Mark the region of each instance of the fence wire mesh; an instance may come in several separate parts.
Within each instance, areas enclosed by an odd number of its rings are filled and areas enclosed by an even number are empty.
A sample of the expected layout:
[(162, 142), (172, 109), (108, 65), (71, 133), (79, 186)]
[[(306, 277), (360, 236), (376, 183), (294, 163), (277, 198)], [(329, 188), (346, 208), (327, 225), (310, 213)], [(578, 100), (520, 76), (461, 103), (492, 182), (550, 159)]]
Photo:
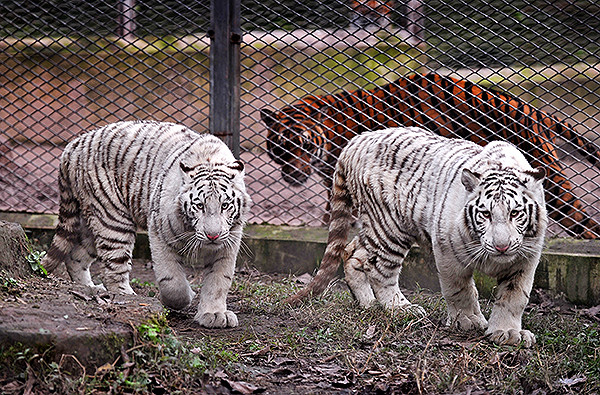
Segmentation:
[[(316, 113), (296, 105), (292, 116), (313, 124), (312, 129), (336, 127), (331, 119), (333, 99), (339, 99), (344, 91), (372, 90), (416, 73), (432, 73), (506, 93), (573, 126), (565, 130), (557, 129), (557, 139), (551, 143), (559, 162), (552, 164), (568, 180), (550, 191), (558, 196), (553, 205), (551, 235), (593, 236), (595, 221), (600, 221), (599, 131), (596, 119), (599, 109), (600, 6), (590, 0), (553, 1), (463, 0), (454, 1), (282, 0), (241, 0), (243, 40), (241, 48), (241, 158), (247, 162), (247, 183), (254, 201), (251, 223), (323, 226), (327, 200), (326, 183), (333, 163), (308, 162), (308, 167), (295, 165), (311, 147), (309, 141), (297, 148), (290, 142), (273, 158), (267, 152), (268, 129), (261, 118), (261, 110), (266, 119), (312, 95), (323, 96), (338, 94)], [(56, 168), (63, 146), (75, 135), (110, 122), (128, 119), (153, 119), (182, 123), (199, 132), (208, 130), (209, 76), (209, 1), (153, 0), (30, 2), (16, 1), (0, 2), (0, 210), (39, 213), (57, 212)], [(515, 119), (524, 130), (540, 130), (520, 107), (501, 109), (491, 101), (478, 112), (464, 107), (453, 112), (436, 102), (430, 93), (411, 84), (405, 106), (412, 107), (412, 122), (440, 122), (442, 114), (450, 118), (469, 117), (478, 130), (491, 131), (490, 122), (503, 123), (501, 112)], [(357, 114), (373, 103), (365, 98), (365, 103), (355, 103), (340, 112), (354, 116), (357, 131), (389, 125), (389, 119), (371, 114), (371, 125)], [(582, 156), (564, 137), (571, 131), (588, 140), (590, 153)], [(541, 147), (521, 137), (521, 149), (535, 154)], [(324, 145), (328, 151), (336, 151), (344, 142)], [(428, 104), (438, 115), (419, 113)], [(572, 194), (581, 203), (564, 204)], [(388, 96), (386, 102), (401, 106)]]

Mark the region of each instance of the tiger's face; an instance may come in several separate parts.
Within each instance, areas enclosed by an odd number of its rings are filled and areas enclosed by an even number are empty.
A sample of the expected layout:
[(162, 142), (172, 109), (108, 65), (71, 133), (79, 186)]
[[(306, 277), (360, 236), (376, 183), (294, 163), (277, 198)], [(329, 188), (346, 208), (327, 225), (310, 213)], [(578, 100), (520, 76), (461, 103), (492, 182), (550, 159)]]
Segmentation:
[(306, 181), (312, 172), (312, 167), (321, 168), (324, 164), (322, 159), (324, 147), (323, 131), (318, 114), (313, 118), (304, 111), (294, 106), (290, 106), (276, 112), (265, 109), (261, 110), (261, 118), (268, 128), (267, 143), (268, 154), (277, 164), (281, 165), (281, 173), (284, 180), (292, 185), (300, 185)]
[(183, 180), (179, 197), (179, 203), (186, 222), (194, 230), (181, 235), (186, 252), (193, 252), (201, 248), (218, 248), (222, 246), (232, 246), (234, 233), (243, 231), (234, 227), (242, 224), (247, 211), (250, 199), (246, 192), (243, 182), (243, 174), (244, 166), (242, 162), (236, 161), (228, 164), (203, 164), (193, 167), (188, 167), (182, 163), (180, 167)]
[(468, 253), (476, 263), (493, 262), (500, 264), (513, 262), (517, 257), (524, 257), (536, 250), (536, 245), (543, 239), (544, 225), (547, 220), (542, 186), (545, 170), (540, 167), (532, 171), (522, 172), (509, 170), (489, 171), (481, 175), (464, 168), (461, 180), (470, 197), (464, 209), (464, 222), (475, 241), (467, 246)]

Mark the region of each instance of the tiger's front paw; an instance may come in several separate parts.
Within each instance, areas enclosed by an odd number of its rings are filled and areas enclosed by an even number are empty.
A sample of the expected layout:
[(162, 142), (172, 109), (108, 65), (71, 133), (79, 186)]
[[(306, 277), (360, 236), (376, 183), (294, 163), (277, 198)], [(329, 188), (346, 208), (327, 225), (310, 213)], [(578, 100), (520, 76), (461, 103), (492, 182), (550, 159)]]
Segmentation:
[(468, 314), (460, 313), (455, 316), (449, 318), (448, 323), (449, 326), (453, 326), (460, 330), (466, 331), (475, 330), (484, 330), (487, 326), (487, 321), (483, 315), (479, 314)]
[(522, 342), (524, 347), (528, 348), (533, 346), (537, 341), (534, 334), (527, 330), (508, 329), (508, 330), (499, 329), (495, 330), (489, 328), (486, 332), (486, 336), (493, 342), (499, 345), (517, 345)]
[(195, 317), (194, 320), (204, 327), (209, 328), (221, 328), (234, 327), (238, 326), (238, 320), (236, 314), (231, 311), (227, 310), (224, 312), (206, 313), (202, 313), (198, 312)]
[(107, 291), (106, 287), (102, 284), (95, 284), (87, 286), (94, 292), (107, 292)]

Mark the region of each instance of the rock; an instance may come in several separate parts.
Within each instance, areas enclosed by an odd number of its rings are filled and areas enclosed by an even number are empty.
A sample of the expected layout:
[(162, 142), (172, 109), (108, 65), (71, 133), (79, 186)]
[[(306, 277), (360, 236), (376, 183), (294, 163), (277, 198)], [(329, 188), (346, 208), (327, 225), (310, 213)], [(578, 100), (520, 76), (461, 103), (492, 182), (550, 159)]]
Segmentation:
[[(137, 326), (164, 312), (164, 308), (156, 297), (147, 297), (139, 295), (116, 295), (98, 292), (56, 276), (36, 276), (27, 259), (30, 252), (29, 242), (22, 227), (18, 224), (0, 220), (0, 373), (5, 373), (14, 367), (4, 365), (3, 359), (28, 351), (42, 355), (48, 360), (56, 362), (62, 371), (75, 372), (95, 372), (97, 368), (110, 365), (128, 348), (132, 346)], [(143, 272), (135, 275), (154, 278), (148, 265), (138, 265)]]
[(21, 278), (32, 273), (32, 271), (26, 259), (29, 252), (28, 248), (29, 244), (28, 240), (23, 229), (19, 224), (0, 220), (0, 272), (4, 272), (8, 277)]
[(134, 344), (136, 327), (154, 317), (163, 313), (164, 308), (156, 297), (147, 297), (139, 295), (117, 295), (94, 291), (89, 288), (54, 276), (44, 277), (31, 275), (19, 280), (8, 289), (0, 288), (0, 371), (13, 368), (3, 365), (2, 358), (27, 350), (44, 356), (46, 363), (56, 362), (61, 370), (80, 374), (83, 369), (92, 374), (101, 366), (114, 363), (123, 352)]

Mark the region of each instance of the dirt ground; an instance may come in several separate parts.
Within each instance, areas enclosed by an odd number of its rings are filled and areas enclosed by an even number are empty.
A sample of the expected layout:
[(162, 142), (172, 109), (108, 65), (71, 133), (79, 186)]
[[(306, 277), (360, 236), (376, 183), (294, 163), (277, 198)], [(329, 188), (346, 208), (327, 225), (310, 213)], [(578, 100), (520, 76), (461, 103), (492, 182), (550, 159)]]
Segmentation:
[[(34, 359), (41, 354), (53, 361), (59, 372), (93, 377), (100, 376), (110, 363), (113, 368), (122, 364), (122, 347), (131, 347), (131, 339), (138, 326), (157, 314), (165, 313), (159, 301), (150, 262), (137, 260), (131, 275), (135, 296), (117, 296), (76, 285), (67, 280), (64, 272), (44, 278), (33, 275), (9, 281), (4, 277), (0, 289), (0, 350), (6, 353), (10, 345), (22, 343), (26, 350), (35, 349)], [(290, 394), (331, 392), (336, 393), (352, 385), (348, 378), (351, 373), (332, 360), (297, 359), (279, 356), (264, 358), (271, 350), (260, 349), (246, 355), (245, 372), (254, 372), (252, 383), (238, 380), (239, 376), (225, 371), (221, 366), (205, 374), (195, 388), (187, 388), (183, 393), (281, 393)], [(244, 298), (234, 290), (228, 300), (229, 308), (237, 313), (240, 323), (239, 327), (226, 329), (206, 329), (193, 322), (197, 300), (185, 311), (168, 312), (168, 325), (174, 335), (190, 343), (202, 343), (208, 338), (234, 344), (247, 341), (249, 336), (263, 341), (281, 336), (281, 329), (303, 331), (302, 327), (290, 326), (290, 314), (257, 315), (244, 304)], [(2, 394), (40, 394), (53, 393), (55, 388), (48, 387), (40, 377), (42, 370), (34, 373), (33, 364), (27, 364), (26, 372), (19, 371), (18, 367), (0, 364), (0, 387)], [(281, 280), (284, 276), (264, 275), (248, 268), (238, 271), (238, 276), (248, 282), (251, 277), (265, 279), (270, 283)], [(199, 280), (190, 269), (190, 281), (193, 287), (198, 285)], [(164, 393), (160, 389), (151, 392)]]
[[(264, 274), (246, 266), (239, 268), (228, 299), (229, 308), (238, 314), (240, 326), (228, 329), (208, 329), (199, 327), (193, 320), (195, 304), (184, 312), (167, 312), (166, 328), (156, 327), (151, 337), (139, 333), (147, 319), (162, 312), (149, 262), (139, 261), (134, 264), (131, 283), (139, 296), (122, 297), (90, 292), (60, 278), (27, 277), (9, 285), (5, 278), (0, 291), (0, 328), (5, 329), (10, 324), (25, 336), (13, 338), (8, 344), (25, 343), (37, 351), (20, 351), (15, 358), (7, 347), (7, 338), (1, 339), (0, 384), (3, 394), (94, 393), (181, 393), (226, 394), (234, 393), (315, 394), (522, 393), (551, 394), (597, 392), (600, 388), (598, 324), (600, 306), (584, 310), (536, 289), (524, 319), (524, 324), (538, 334), (538, 345), (533, 349), (491, 346), (479, 333), (461, 333), (443, 326), (445, 308), (440, 295), (423, 292), (409, 293), (409, 298), (423, 305), (429, 313), (426, 318), (418, 319), (358, 308), (352, 300), (342, 280), (338, 282), (321, 298), (295, 309), (281, 305), (280, 301), (300, 287), (306, 278)], [(53, 338), (54, 348), (43, 348), (40, 344)], [(194, 287), (201, 285), (192, 272), (189, 279)], [(482, 308), (489, 314), (490, 303), (483, 301)], [(40, 364), (43, 358), (53, 359), (54, 363)], [(123, 334), (124, 342), (118, 340), (115, 334)]]

